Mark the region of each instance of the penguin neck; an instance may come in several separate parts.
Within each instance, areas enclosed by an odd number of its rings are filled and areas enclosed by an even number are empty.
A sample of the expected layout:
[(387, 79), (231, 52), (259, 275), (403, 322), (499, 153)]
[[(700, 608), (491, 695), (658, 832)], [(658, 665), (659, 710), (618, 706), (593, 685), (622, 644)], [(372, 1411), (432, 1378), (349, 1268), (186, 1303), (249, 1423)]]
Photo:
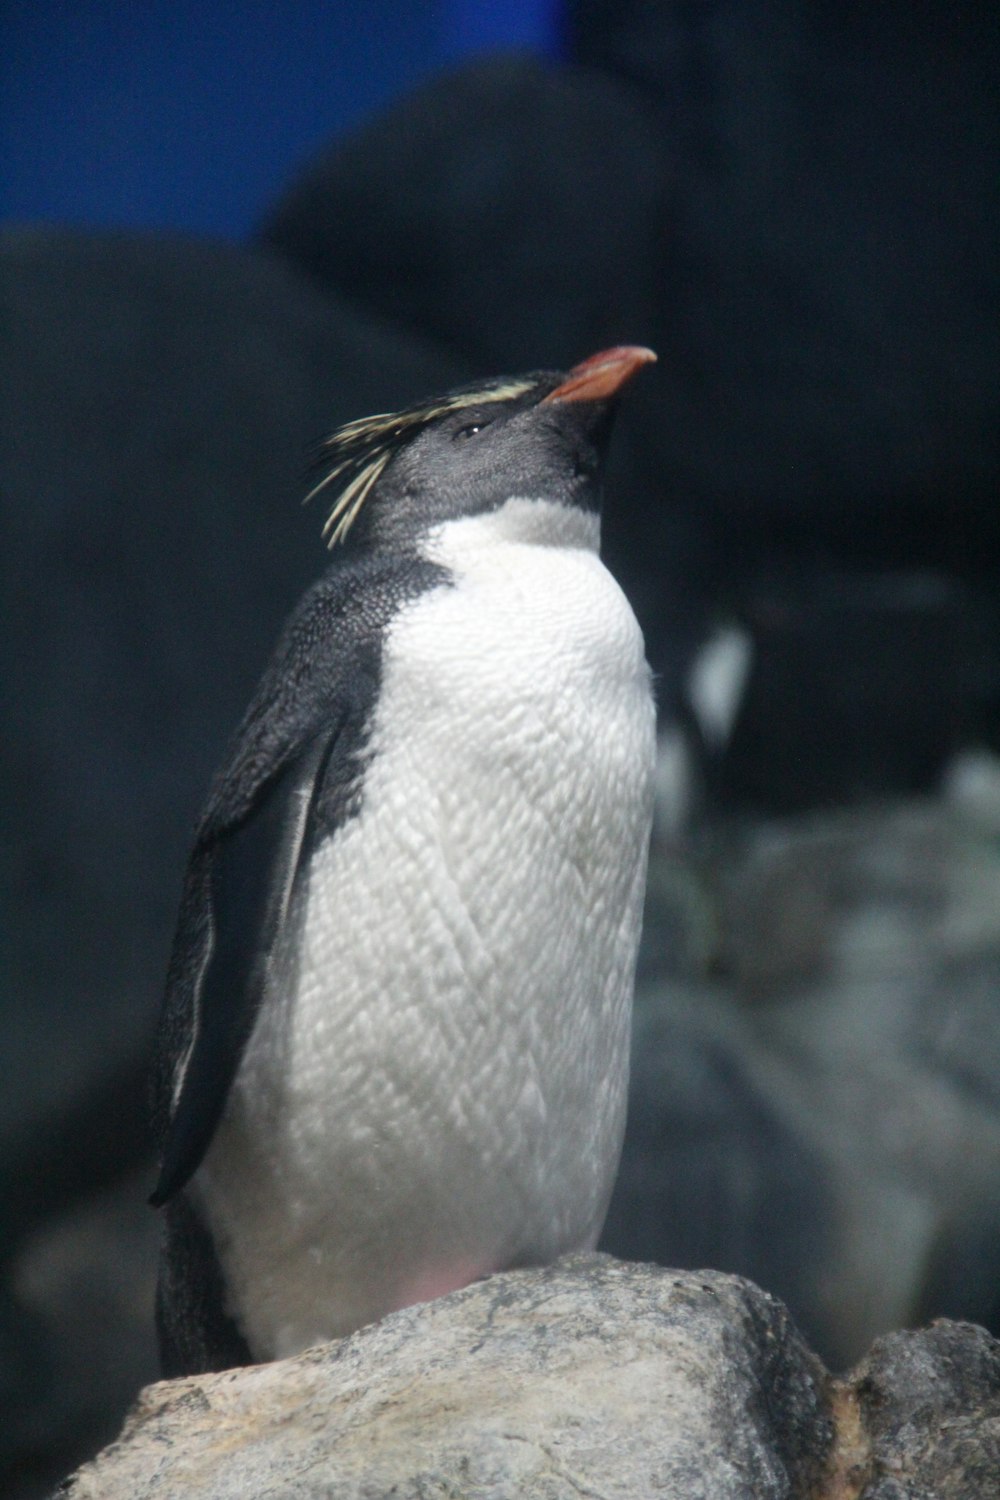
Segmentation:
[(598, 553), (600, 544), (600, 518), (597, 512), (542, 499), (513, 496), (496, 510), (446, 521), (427, 533), (419, 549), (425, 560), (447, 566), (474, 552), (508, 546), (527, 546), (579, 550)]

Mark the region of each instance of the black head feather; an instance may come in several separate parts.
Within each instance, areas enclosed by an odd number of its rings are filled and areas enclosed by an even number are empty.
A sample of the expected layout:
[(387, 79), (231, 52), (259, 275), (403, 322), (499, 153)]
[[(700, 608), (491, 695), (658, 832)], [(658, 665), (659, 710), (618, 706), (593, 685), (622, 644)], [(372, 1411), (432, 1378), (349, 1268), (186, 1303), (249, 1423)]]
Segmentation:
[(380, 413), (351, 421), (339, 427), (322, 445), (316, 467), (326, 471), (305, 497), (305, 504), (330, 486), (337, 485), (337, 495), (322, 531), (330, 549), (345, 539), (376, 482), (398, 451), (429, 425), (460, 411), (496, 402), (514, 402), (534, 393), (539, 399), (556, 386), (561, 376), (555, 373), (543, 372), (503, 379), (458, 388), (439, 397), (390, 413)]

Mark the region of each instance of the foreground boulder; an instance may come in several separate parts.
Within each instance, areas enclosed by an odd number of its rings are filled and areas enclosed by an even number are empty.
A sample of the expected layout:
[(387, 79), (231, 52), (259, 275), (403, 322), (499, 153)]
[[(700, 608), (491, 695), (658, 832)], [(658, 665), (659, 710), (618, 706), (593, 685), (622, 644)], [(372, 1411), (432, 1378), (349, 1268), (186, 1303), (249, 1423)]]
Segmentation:
[(406, 1310), (349, 1338), (274, 1364), (154, 1385), (143, 1392), (118, 1441), (64, 1483), (60, 1493), (78, 1500), (180, 1496), (219, 1497), (421, 1496), (674, 1497), (678, 1500), (806, 1500), (894, 1500), (898, 1497), (995, 1497), (1000, 1491), (1000, 1345), (976, 1326), (944, 1323), (879, 1340), (863, 1363), (843, 1381), (830, 1376), (800, 1338), (781, 1303), (741, 1278), (713, 1272), (679, 1273), (594, 1256), (569, 1257), (551, 1268), (502, 1274), (434, 1303)]

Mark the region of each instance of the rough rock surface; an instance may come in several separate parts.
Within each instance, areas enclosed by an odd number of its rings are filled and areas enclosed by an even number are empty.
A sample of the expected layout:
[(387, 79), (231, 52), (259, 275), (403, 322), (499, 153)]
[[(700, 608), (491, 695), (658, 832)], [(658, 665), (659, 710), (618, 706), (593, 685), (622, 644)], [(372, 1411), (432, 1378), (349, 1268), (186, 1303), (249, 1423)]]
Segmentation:
[(579, 1255), (542, 1270), (507, 1273), (285, 1362), (156, 1385), (145, 1390), (118, 1440), (61, 1487), (70, 1500), (195, 1496), (218, 1500), (248, 1496), (457, 1497), (673, 1497), (678, 1500), (915, 1500), (919, 1497), (994, 1497), (1000, 1484), (1000, 1347), (979, 1328), (945, 1324), (884, 1339), (847, 1381), (835, 1382), (801, 1340), (781, 1303), (745, 1280), (712, 1272), (684, 1274)]
[[(860, 1472), (864, 1477), (857, 1500), (975, 1500), (1000, 1493), (1000, 1344), (977, 1326), (941, 1321), (915, 1333), (895, 1333), (879, 1339), (840, 1392), (841, 1431), (845, 1439), (839, 1462), (847, 1487), (831, 1496), (854, 1496), (848, 1482)], [(851, 1453), (851, 1405), (858, 1414), (857, 1451)]]

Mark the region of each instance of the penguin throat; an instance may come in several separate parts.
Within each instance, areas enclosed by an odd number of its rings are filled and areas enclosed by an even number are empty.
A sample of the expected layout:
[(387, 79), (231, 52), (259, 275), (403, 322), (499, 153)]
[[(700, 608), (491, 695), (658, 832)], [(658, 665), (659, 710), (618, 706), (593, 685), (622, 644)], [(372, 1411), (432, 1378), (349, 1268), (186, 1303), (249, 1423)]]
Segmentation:
[(444, 562), (455, 544), (502, 545), (530, 545), (600, 551), (600, 518), (597, 513), (539, 498), (515, 495), (509, 498), (496, 510), (446, 521), (429, 533), (422, 551), (429, 561)]

